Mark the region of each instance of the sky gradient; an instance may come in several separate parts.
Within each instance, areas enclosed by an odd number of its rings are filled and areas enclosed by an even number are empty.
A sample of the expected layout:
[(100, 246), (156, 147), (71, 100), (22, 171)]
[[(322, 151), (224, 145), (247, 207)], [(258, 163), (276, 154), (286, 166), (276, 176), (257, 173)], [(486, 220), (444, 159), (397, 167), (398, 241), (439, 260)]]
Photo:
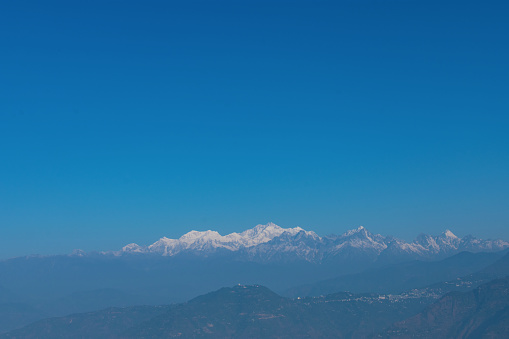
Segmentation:
[(373, 232), (410, 240), (422, 232), (437, 234), (447, 228), (461, 236), (470, 233), (483, 238), (509, 238), (509, 4), (505, 1), (186, 1), (101, 1), (2, 1), (0, 11), (0, 258), (36, 253), (66, 253), (78, 247), (87, 251), (117, 249), (127, 243), (149, 244), (164, 236), (175, 238), (192, 229), (201, 230), (213, 229), (225, 234), (271, 221), (284, 227), (300, 226), (323, 235), (342, 232), (363, 225)]

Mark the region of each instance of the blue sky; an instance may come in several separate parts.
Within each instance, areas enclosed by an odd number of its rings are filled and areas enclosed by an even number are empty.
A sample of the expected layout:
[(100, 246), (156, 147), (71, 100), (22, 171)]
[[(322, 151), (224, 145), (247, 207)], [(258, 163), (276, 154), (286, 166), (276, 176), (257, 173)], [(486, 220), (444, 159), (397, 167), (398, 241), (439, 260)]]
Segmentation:
[(0, 258), (33, 253), (66, 253), (77, 247), (86, 250), (116, 249), (129, 242), (148, 244), (163, 236), (176, 237), (192, 229), (214, 229), (224, 234), (271, 221), (286, 227), (300, 226), (324, 235), (363, 225), (374, 232), (410, 239), (422, 232), (437, 233), (449, 228), (459, 235), (472, 234), (487, 238), (509, 238), (509, 117), (509, 5), (504, 1), (181, 1), (104, 1), (3, 1), (0, 6)]

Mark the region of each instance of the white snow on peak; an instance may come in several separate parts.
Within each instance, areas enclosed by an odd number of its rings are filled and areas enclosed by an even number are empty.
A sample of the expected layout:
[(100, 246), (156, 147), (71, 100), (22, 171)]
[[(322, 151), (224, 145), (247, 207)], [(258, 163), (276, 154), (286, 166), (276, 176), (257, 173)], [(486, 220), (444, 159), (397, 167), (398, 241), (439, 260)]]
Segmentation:
[(122, 248), (122, 252), (138, 253), (142, 253), (144, 251), (142, 247), (134, 243), (130, 243)]
[(362, 251), (373, 254), (379, 255), (388, 248), (391, 253), (402, 253), (418, 258), (431, 258), (456, 253), (462, 250), (475, 251), (492, 251), (499, 250), (509, 247), (509, 243), (501, 240), (484, 240), (471, 237), (459, 238), (448, 230), (437, 236), (421, 234), (411, 243), (391, 237), (385, 237), (379, 234), (372, 234), (363, 226), (347, 231), (343, 235), (321, 238), (314, 232), (305, 230), (300, 227), (284, 228), (272, 223), (259, 225), (239, 233), (234, 232), (224, 236), (213, 230), (201, 231), (193, 230), (176, 239), (164, 237), (149, 246), (140, 246), (134, 243), (124, 246), (121, 251), (112, 252), (115, 256), (132, 253), (153, 253), (165, 256), (172, 256), (184, 251), (196, 253), (202, 256), (207, 256), (218, 251), (238, 251), (238, 255), (255, 260), (267, 260), (284, 257), (291, 258), (303, 258), (308, 261), (317, 262), (325, 258), (344, 255), (349, 256)]
[(290, 228), (283, 228), (272, 223), (264, 225), (258, 225), (241, 233), (234, 232), (224, 236), (215, 231), (210, 230), (201, 232), (194, 230), (185, 234), (178, 239), (171, 239), (164, 237), (148, 247), (148, 252), (155, 252), (170, 256), (176, 254), (182, 250), (198, 250), (222, 248), (232, 251), (236, 251), (242, 248), (250, 247), (265, 243), (286, 232), (294, 235), (304, 230), (300, 227)]
[(378, 234), (371, 234), (364, 226), (360, 226), (356, 229), (352, 229), (344, 233), (339, 237), (334, 240), (334, 246), (333, 251), (336, 253), (340, 253), (343, 251), (347, 251), (352, 248), (360, 249), (369, 251), (373, 251), (379, 254), (380, 253), (387, 248), (386, 239), (382, 236)]
[[(249, 229), (239, 234), (239, 241), (242, 242), (245, 247), (249, 247), (257, 245), (261, 243), (265, 243), (282, 234), (286, 231), (292, 235), (296, 234), (304, 230), (300, 227), (290, 228), (286, 229), (272, 223), (269, 223), (265, 225), (256, 225), (253, 229)], [(236, 234), (238, 233), (232, 233), (226, 237)]]
[(205, 231), (202, 232), (193, 230), (181, 236), (179, 239), (180, 242), (191, 244), (197, 241), (212, 241), (221, 239), (221, 235), (218, 232), (209, 230)]
[(353, 229), (346, 232), (341, 235), (344, 237), (351, 236), (358, 233), (362, 232), (363, 230), (367, 231), (364, 226), (360, 226), (356, 229)]
[(458, 239), (458, 237), (449, 230), (448, 229), (442, 234), (446, 237), (449, 238)]

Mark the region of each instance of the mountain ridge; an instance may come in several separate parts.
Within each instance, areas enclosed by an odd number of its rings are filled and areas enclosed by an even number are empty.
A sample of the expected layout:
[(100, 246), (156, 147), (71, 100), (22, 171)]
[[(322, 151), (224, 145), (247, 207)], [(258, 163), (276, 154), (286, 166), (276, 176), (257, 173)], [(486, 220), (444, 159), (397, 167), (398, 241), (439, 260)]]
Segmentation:
[(184, 253), (202, 256), (209, 256), (220, 252), (233, 253), (243, 260), (269, 261), (275, 258), (285, 258), (285, 260), (302, 260), (319, 263), (339, 257), (360, 257), (364, 256), (366, 260), (390, 260), (397, 256), (405, 260), (418, 259), (434, 259), (451, 255), (464, 251), (477, 252), (485, 251), (490, 252), (509, 248), (509, 242), (500, 239), (490, 240), (478, 239), (470, 235), (461, 238), (456, 236), (448, 229), (439, 235), (420, 234), (411, 243), (391, 236), (384, 236), (372, 233), (362, 226), (348, 231), (340, 235), (332, 235), (321, 237), (313, 231), (307, 231), (300, 227), (288, 228), (283, 228), (273, 223), (269, 223), (265, 225), (260, 224), (251, 229), (238, 233), (234, 232), (223, 236), (216, 231), (191, 231), (176, 239), (164, 237), (147, 246), (141, 246), (135, 243), (128, 244), (118, 251), (100, 252), (106, 255), (154, 254), (169, 257)]
[(393, 324), (421, 311), (423, 307), (435, 301), (435, 297), (406, 295), (396, 296), (391, 299), (387, 295), (339, 293), (317, 298), (291, 299), (283, 297), (262, 285), (245, 285), (239, 284), (232, 287), (225, 287), (194, 298), (186, 302), (173, 305), (118, 307), (60, 317), (47, 318), (30, 324), (22, 328), (1, 334), (0, 338), (46, 338), (50, 339), (65, 338), (166, 338), (171, 337), (194, 338), (366, 338)]
[(148, 338), (184, 337), (189, 338), (365, 338), (482, 338), (490, 337), (505, 338), (509, 333), (509, 277), (495, 279), (466, 292), (452, 292), (442, 295), (413, 290), (398, 294), (359, 293), (341, 292), (318, 297), (284, 298), (263, 285), (238, 285), (223, 288), (201, 295), (183, 303), (170, 305), (114, 307), (101, 310), (39, 320), (21, 328), (0, 334), (0, 338), (46, 338), (50, 339), (65, 338)]

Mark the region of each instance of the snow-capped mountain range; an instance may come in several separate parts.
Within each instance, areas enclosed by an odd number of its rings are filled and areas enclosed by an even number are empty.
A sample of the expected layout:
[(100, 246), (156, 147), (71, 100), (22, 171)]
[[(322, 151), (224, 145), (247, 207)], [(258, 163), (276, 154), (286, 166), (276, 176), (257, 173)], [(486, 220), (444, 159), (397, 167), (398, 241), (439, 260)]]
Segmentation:
[(126, 245), (119, 251), (109, 253), (118, 256), (133, 254), (152, 254), (166, 256), (175, 256), (181, 254), (190, 254), (207, 257), (216, 254), (231, 254), (242, 260), (259, 261), (282, 261), (303, 260), (316, 263), (343, 260), (362, 260), (366, 261), (402, 259), (432, 259), (448, 256), (463, 251), (477, 252), (502, 250), (509, 247), (509, 242), (501, 240), (482, 240), (469, 235), (462, 238), (455, 236), (449, 229), (437, 236), (421, 234), (411, 243), (391, 237), (385, 237), (379, 234), (372, 234), (362, 226), (339, 235), (320, 237), (314, 232), (305, 230), (299, 227), (291, 228), (283, 228), (271, 223), (264, 225), (258, 225), (241, 233), (233, 233), (223, 236), (217, 232), (208, 230), (203, 232), (193, 231), (185, 234), (178, 239), (171, 239), (164, 237), (149, 246), (140, 246), (134, 243)]

